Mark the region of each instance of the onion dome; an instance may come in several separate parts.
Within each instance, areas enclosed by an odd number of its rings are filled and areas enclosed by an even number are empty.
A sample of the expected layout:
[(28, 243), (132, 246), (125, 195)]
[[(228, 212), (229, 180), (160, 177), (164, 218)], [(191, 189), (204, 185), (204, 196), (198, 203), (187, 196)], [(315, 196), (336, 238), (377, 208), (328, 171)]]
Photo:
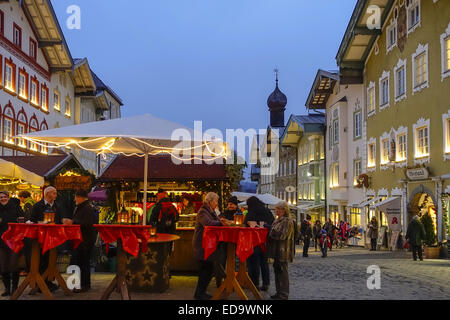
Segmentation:
[(283, 109), (284, 110), (287, 104), (287, 99), (286, 95), (282, 92), (280, 90), (278, 86), (278, 74), (277, 72), (276, 81), (276, 87), (274, 91), (272, 92), (268, 98), (267, 103), (269, 110)]

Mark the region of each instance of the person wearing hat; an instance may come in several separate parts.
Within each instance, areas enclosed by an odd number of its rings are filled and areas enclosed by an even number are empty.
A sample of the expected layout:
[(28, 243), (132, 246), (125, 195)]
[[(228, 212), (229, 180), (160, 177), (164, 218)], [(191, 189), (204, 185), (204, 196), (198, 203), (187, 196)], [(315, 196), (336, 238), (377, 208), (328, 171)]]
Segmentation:
[(179, 215), (178, 211), (175, 207), (170, 200), (166, 191), (160, 188), (156, 196), (158, 200), (156, 204), (152, 207), (149, 219), (148, 221), (150, 225), (157, 227), (157, 233), (161, 233), (176, 234), (176, 223), (179, 219)]
[(79, 293), (86, 292), (91, 289), (90, 275), (90, 256), (96, 240), (97, 232), (93, 225), (96, 223), (96, 213), (88, 199), (88, 192), (85, 190), (77, 190), (75, 194), (75, 202), (76, 206), (74, 211), (73, 220), (68, 219), (64, 219), (64, 224), (72, 224), (80, 225), (83, 241), (74, 252), (75, 264), (80, 267), (81, 275), (81, 288), (72, 290), (75, 293)]
[(311, 239), (313, 238), (311, 222), (310, 224), (311, 217), (308, 213), (305, 220), (301, 223), (300, 229), (301, 237), (303, 240), (303, 257), (308, 257), (308, 251)]
[(238, 213), (239, 213), (238, 202), (238, 200), (236, 196), (233, 196), (229, 198), (228, 203), (227, 210), (224, 211), (222, 215), (225, 219), (233, 221), (234, 219), (234, 215)]

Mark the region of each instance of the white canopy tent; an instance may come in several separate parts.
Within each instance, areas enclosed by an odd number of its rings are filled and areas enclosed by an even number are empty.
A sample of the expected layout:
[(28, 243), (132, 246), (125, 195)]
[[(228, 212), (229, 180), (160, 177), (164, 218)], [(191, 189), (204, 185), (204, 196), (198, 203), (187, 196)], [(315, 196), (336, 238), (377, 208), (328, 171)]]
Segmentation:
[(36, 186), (44, 186), (44, 178), (17, 165), (11, 162), (0, 159), (0, 178), (11, 179), (17, 179), (18, 182), (23, 181), (32, 184)]
[(282, 201), (282, 200), (270, 194), (258, 194), (239, 192), (233, 192), (232, 195), (237, 197), (238, 201), (243, 202), (247, 200), (249, 198), (253, 196), (257, 197), (259, 200), (265, 204), (270, 205), (275, 205), (280, 202)]
[[(23, 138), (37, 144), (51, 144), (57, 147), (76, 147), (99, 154), (123, 154), (127, 156), (145, 156), (144, 179), (144, 191), (143, 208), (146, 209), (147, 195), (148, 163), (148, 155), (171, 154), (174, 160), (180, 161), (188, 161), (197, 160), (211, 162), (220, 158), (226, 158), (229, 154), (226, 144), (200, 132), (184, 126), (148, 114), (132, 117), (93, 122), (20, 135)], [(142, 224), (146, 223), (145, 217)]]

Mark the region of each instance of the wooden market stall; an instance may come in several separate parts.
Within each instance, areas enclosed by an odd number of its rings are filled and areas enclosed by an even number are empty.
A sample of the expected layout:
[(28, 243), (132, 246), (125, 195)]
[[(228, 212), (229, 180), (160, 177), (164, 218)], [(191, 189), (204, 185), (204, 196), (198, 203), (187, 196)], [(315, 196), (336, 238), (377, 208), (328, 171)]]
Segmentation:
[[(148, 173), (147, 210), (155, 204), (157, 190), (161, 188), (167, 191), (169, 198), (181, 213), (181, 197), (187, 194), (194, 206), (194, 214), (188, 215), (181, 215), (177, 227), (177, 235), (181, 238), (174, 243), (174, 250), (170, 257), (170, 270), (177, 272), (191, 272), (197, 270), (197, 263), (193, 257), (192, 241), (197, 213), (203, 203), (204, 195), (209, 191), (217, 192), (222, 199), (223, 190), (227, 187), (227, 173), (223, 164), (175, 164), (169, 156), (161, 155), (157, 156), (150, 156), (148, 161)], [(115, 197), (116, 208), (109, 208), (110, 212), (100, 216), (100, 223), (111, 223), (113, 215), (124, 208), (129, 212), (134, 211), (138, 213), (140, 217), (138, 223), (142, 223), (143, 212), (142, 208), (143, 194), (144, 159), (139, 157), (117, 156), (109, 165), (98, 178), (99, 182)]]

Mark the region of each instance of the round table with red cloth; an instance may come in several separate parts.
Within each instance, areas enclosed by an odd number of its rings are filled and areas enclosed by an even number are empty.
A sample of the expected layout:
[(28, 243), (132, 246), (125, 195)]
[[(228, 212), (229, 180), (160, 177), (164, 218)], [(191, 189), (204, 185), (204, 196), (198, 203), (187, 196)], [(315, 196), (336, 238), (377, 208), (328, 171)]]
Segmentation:
[[(2, 236), (3, 240), (10, 249), (17, 253), (24, 247), (24, 238), (28, 238), (32, 239), (32, 250), (30, 271), (25, 279), (11, 297), (11, 301), (18, 299), (25, 289), (29, 286), (31, 289), (30, 294), (36, 294), (38, 287), (44, 295), (46, 299), (52, 300), (54, 298), (44, 281), (52, 281), (56, 280), (66, 295), (70, 295), (71, 291), (69, 290), (65, 281), (60, 274), (57, 267), (57, 247), (69, 240), (73, 241), (73, 247), (76, 249), (82, 241), (82, 237), (80, 225), (37, 224), (27, 224), (9, 223), (9, 228)], [(48, 265), (47, 269), (41, 276), (39, 269), (41, 250), (43, 255), (49, 250)]]
[[(257, 300), (263, 300), (262, 296), (248, 275), (246, 268), (246, 261), (253, 253), (255, 247), (259, 246), (264, 252), (268, 232), (267, 228), (234, 227), (222, 226), (224, 227), (206, 226), (203, 233), (202, 245), (205, 252), (204, 258), (207, 259), (216, 249), (219, 242), (225, 242), (227, 246), (226, 277), (221, 285), (211, 299), (217, 300), (224, 296), (229, 296), (234, 290), (242, 300), (249, 300), (242, 288), (249, 288)], [(239, 269), (237, 275), (235, 271), (235, 259), (236, 255), (239, 259)]]
[(23, 238), (37, 239), (42, 249), (42, 254), (64, 243), (69, 240), (73, 241), (74, 250), (76, 249), (82, 241), (82, 235), (79, 225), (40, 224), (9, 223), (9, 228), (2, 236), (3, 241), (16, 253), (20, 252), (24, 246)]
[(138, 255), (140, 248), (139, 244), (139, 240), (141, 240), (142, 246), (142, 251), (145, 252), (147, 251), (147, 244), (150, 239), (150, 235), (149, 230), (152, 226), (134, 225), (93, 225), (98, 230), (100, 235), (106, 246), (106, 250), (108, 253), (109, 244), (116, 241), (120, 239), (124, 250), (135, 257)]
[(206, 260), (216, 249), (219, 242), (231, 242), (236, 244), (236, 254), (240, 261), (245, 261), (254, 253), (254, 247), (260, 246), (263, 251), (265, 251), (265, 245), (268, 232), (268, 229), (264, 228), (234, 227), (223, 226), (223, 227), (208, 226), (204, 228), (202, 244), (205, 254), (204, 259)]
[(100, 236), (105, 243), (107, 252), (111, 242), (117, 242), (117, 266), (116, 275), (104, 292), (101, 297), (101, 300), (107, 300), (115, 289), (121, 294), (122, 300), (130, 300), (130, 297), (126, 280), (126, 269), (128, 259), (126, 253), (127, 252), (135, 257), (137, 257), (140, 251), (147, 252), (148, 248), (147, 244), (150, 239), (150, 234), (149, 230), (152, 226), (134, 225), (93, 225), (99, 232)]

